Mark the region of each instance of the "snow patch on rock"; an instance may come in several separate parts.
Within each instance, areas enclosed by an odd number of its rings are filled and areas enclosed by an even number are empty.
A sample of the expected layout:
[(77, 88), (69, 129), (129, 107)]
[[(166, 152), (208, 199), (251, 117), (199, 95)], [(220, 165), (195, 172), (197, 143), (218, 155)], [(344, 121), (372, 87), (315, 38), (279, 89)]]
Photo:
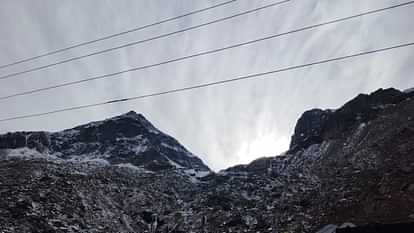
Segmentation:
[(413, 88), (409, 88), (403, 91), (403, 92), (407, 94), (410, 93), (414, 92), (414, 86)]
[(130, 163), (122, 163), (114, 165), (114, 166), (121, 168), (125, 168), (133, 170), (138, 172), (145, 173), (155, 173), (153, 172), (148, 170), (141, 167), (138, 167)]
[(57, 159), (57, 157), (56, 156), (45, 153), (41, 153), (36, 150), (25, 147), (21, 148), (13, 149), (3, 149), (1, 153), (0, 152), (0, 157), (8, 158), (12, 158), (31, 159)]
[(175, 151), (184, 153), (188, 156), (191, 157), (195, 157), (194, 155), (183, 148), (178, 146), (172, 146), (164, 142), (162, 142), (161, 145), (162, 146)]

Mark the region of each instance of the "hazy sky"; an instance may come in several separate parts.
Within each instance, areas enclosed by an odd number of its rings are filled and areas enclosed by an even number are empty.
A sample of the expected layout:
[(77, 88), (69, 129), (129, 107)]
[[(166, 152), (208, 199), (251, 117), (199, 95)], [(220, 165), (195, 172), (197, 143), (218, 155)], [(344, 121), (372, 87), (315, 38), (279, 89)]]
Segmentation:
[[(217, 170), (240, 163), (246, 163), (258, 157), (275, 155), (287, 149), (297, 119), (303, 111), (313, 108), (337, 108), (360, 92), (370, 92), (381, 87), (394, 87), (403, 89), (414, 86), (414, 48), (405, 48), (378, 54), (370, 55), (350, 60), (311, 67), (217, 87), (132, 102), (62, 113), (48, 116), (0, 123), (0, 132), (23, 130), (42, 130), (57, 131), (91, 121), (101, 120), (133, 110), (144, 114), (156, 127), (178, 139), (186, 147), (201, 158), (213, 169)], [(0, 118), (44, 111), (165, 90), (285, 67), (366, 50), (414, 41), (413, 19), (414, 9), (414, 5), (329, 26), (278, 38), (208, 56), (121, 75), (111, 79), (91, 82), (66, 88), (0, 101)], [(293, 0), (282, 5), (189, 32), (43, 70), (0, 81), (0, 96), (60, 83), (66, 81), (72, 81), (183, 56), (290, 30), (312, 24), (404, 2), (400, 0)], [(16, 60), (135, 27), (225, 1), (191, 0), (2, 0), (0, 10), (0, 65)], [(233, 14), (277, 1), (257, 0), (239, 0), (224, 7), (92, 45), (1, 70), (2, 75), (55, 61), (146, 38)]]

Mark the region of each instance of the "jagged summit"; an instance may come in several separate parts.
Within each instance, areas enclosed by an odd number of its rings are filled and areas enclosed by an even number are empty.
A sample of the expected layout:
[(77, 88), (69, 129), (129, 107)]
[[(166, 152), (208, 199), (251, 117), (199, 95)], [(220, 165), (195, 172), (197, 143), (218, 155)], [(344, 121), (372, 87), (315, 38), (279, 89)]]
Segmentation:
[(294, 135), (292, 137), (290, 147), (291, 151), (300, 149), (301, 148), (306, 148), (313, 144), (317, 143), (321, 143), (323, 139), (322, 136), (324, 129), (325, 129), (327, 120), (330, 113), (329, 111), (318, 109), (313, 109), (303, 113), (297, 122), (295, 129)]
[(151, 122), (146, 119), (141, 113), (137, 113), (134, 111), (130, 111), (126, 113), (121, 115), (110, 118), (102, 122), (111, 121), (123, 121), (136, 122), (140, 124), (149, 130), (153, 130), (157, 131), (157, 129), (153, 126)]
[(314, 109), (304, 112), (297, 122), (294, 133), (292, 137), (289, 151), (294, 152), (298, 150), (305, 149), (314, 144), (320, 143), (326, 139), (336, 137), (351, 129), (357, 123), (365, 123), (379, 116), (381, 111), (385, 111), (389, 107), (391, 107), (413, 96), (413, 92), (402, 92), (393, 88), (383, 89), (381, 88), (369, 94), (360, 94), (356, 97), (343, 105), (343, 106), (336, 110), (330, 110)]
[(141, 134), (158, 134), (162, 133), (149, 122), (144, 116), (133, 111), (127, 113), (100, 121), (93, 122), (78, 126), (72, 129), (68, 129), (61, 132), (57, 132), (57, 134), (74, 134), (79, 133), (79, 139), (88, 142), (93, 142), (100, 141), (98, 142), (111, 141), (116, 140), (120, 138), (130, 138), (135, 137)]
[(151, 170), (155, 170), (172, 168), (177, 169), (192, 169), (195, 171), (210, 171), (208, 167), (197, 157), (190, 152), (176, 140), (170, 136), (162, 132), (152, 125), (144, 116), (133, 111), (131, 111), (125, 114), (100, 121), (93, 122), (62, 131), (52, 133), (48, 132), (19, 132), (0, 135), (0, 149), (9, 149), (28, 148), (44, 154), (51, 155), (61, 159), (81, 161), (86, 160), (102, 160), (111, 164), (131, 164), (135, 166), (142, 166)]

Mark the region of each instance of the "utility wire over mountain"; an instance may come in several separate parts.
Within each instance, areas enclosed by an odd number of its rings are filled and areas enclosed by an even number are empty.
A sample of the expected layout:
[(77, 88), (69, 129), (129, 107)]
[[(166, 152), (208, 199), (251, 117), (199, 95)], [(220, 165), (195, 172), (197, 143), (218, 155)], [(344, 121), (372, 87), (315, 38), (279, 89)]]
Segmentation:
[(0, 65), (0, 69), (12, 66), (30, 61), (62, 52), (70, 50), (75, 48), (84, 46), (98, 42), (121, 36), (127, 34), (145, 29), (172, 21), (200, 13), (236, 2), (237, 0), (228, 1), (190, 12), (180, 15), (173, 17), (168, 18), (152, 23), (141, 26), (124, 31), (118, 33), (112, 34), (95, 39), (89, 41), (77, 43), (70, 46), (55, 50), (34, 56), (15, 61), (4, 65)]
[(303, 27), (285, 32), (272, 35), (236, 44), (220, 48), (197, 53), (185, 56), (156, 63), (132, 68), (112, 73), (96, 76), (75, 81), (60, 83), (62, 84), (53, 85), (46, 87), (31, 90), (0, 97), (0, 100), (4, 100), (19, 96), (23, 96), (49, 90), (83, 83), (117, 76), (125, 73), (137, 71), (159, 66), (180, 61), (210, 54), (218, 53), (223, 51), (240, 47), (283, 36), (290, 34), (297, 33), (302, 31), (311, 30), (316, 28), (349, 20), (367, 15), (378, 13), (393, 9), (400, 7), (406, 6), (410, 4), (414, 4), (414, 1), (408, 2), (374, 10), (368, 11), (354, 15), (336, 19)]
[(106, 49), (91, 53), (67, 59), (41, 66), (21, 71), (0, 76), (0, 80), (6, 79), (28, 73), (48, 68), (66, 63), (97, 55), (117, 50), (124, 48), (129, 47), (167, 37), (189, 31), (204, 27), (210, 25), (225, 21), (245, 15), (253, 13), (262, 10), (289, 2), (291, 0), (284, 0), (256, 8), (246, 11), (228, 16), (197, 25), (189, 27), (175, 31), (144, 39), (132, 42), (122, 45)]
[(414, 46), (414, 42), (408, 42), (410, 43), (405, 43), (387, 47), (362, 52), (333, 58), (316, 61), (299, 65), (291, 66), (279, 69), (237, 77), (218, 81), (205, 83), (181, 88), (141, 95), (112, 100), (96, 103), (64, 108), (59, 109), (41, 113), (30, 114), (6, 118), (0, 119), (0, 122), (12, 121), (13, 120), (37, 117), (63, 112), (94, 107), (98, 106), (143, 99), (159, 96), (176, 93), (198, 89), (226, 84), (239, 81), (257, 78), (263, 78), (269, 75), (313, 66), (332, 62), (339, 61), (362, 56), (370, 54), (378, 53), (405, 47)]

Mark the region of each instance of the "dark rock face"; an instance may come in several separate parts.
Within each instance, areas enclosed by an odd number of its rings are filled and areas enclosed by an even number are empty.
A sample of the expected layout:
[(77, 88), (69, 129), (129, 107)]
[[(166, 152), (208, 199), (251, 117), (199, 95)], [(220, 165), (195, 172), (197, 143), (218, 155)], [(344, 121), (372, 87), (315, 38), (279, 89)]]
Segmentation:
[(23, 132), (18, 132), (14, 133), (8, 133), (4, 135), (0, 135), (0, 149), (14, 149), (18, 148), (27, 147), (33, 149), (35, 149), (42, 152), (50, 145), (50, 142), (48, 136), (45, 132), (33, 132), (29, 133)]
[(294, 152), (301, 149), (305, 149), (314, 144), (318, 144), (325, 140), (337, 137), (344, 134), (356, 124), (365, 123), (379, 116), (381, 111), (388, 107), (393, 106), (410, 97), (409, 93), (404, 93), (392, 88), (387, 89), (380, 89), (368, 95), (364, 94), (361, 94), (347, 103), (339, 109), (335, 111), (329, 110), (314, 109), (306, 112), (300, 117), (295, 128), (295, 131), (291, 141), (290, 151)]
[(305, 149), (314, 144), (320, 144), (323, 140), (323, 134), (330, 115), (330, 112), (318, 109), (314, 109), (304, 113), (299, 119), (296, 126), (294, 134), (291, 140), (290, 150), (293, 151), (301, 149)]
[[(317, 109), (306, 112), (298, 121), (289, 151), (281, 156), (259, 159), (247, 165), (238, 165), (217, 173), (209, 173), (181, 146), (172, 138), (158, 131), (138, 114), (131, 113), (101, 122), (96, 122), (58, 133), (14, 133), (0, 136), (0, 148), (9, 148), (0, 150), (0, 226), (0, 232), (256, 232), (316, 232), (320, 229), (334, 229), (347, 222), (360, 226), (375, 223), (389, 224), (414, 221), (414, 99), (411, 93), (403, 93), (393, 89), (385, 89), (366, 95), (360, 95), (335, 111)], [(90, 163), (91, 159), (102, 159), (109, 163)]]

